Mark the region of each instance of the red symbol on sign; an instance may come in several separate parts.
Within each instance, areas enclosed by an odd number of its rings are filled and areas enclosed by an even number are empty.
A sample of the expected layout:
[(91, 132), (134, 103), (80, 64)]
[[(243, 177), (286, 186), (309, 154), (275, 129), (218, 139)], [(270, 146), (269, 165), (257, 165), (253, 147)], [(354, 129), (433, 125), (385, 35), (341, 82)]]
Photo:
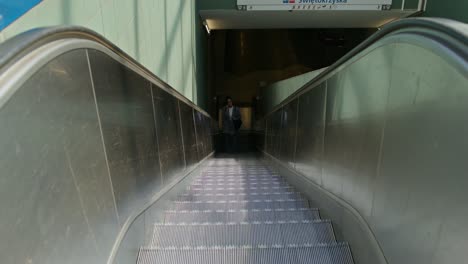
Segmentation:
[(289, 0), (289, 3), (295, 3), (295, 0)]

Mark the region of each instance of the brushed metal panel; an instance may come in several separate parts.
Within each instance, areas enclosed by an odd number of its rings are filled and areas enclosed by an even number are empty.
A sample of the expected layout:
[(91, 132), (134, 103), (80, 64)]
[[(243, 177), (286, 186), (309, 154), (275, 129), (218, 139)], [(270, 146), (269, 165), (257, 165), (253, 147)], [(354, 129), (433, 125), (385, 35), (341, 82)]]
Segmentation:
[(323, 186), (337, 195), (353, 204), (364, 215), (368, 216), (371, 214), (373, 197), (374, 194), (373, 189), (377, 173), (378, 164), (383, 125), (383, 121), (377, 117), (348, 123), (331, 124), (327, 125), (326, 130), (323, 175)]
[(300, 96), (298, 115), (297, 144), (295, 168), (317, 184), (322, 185), (322, 166), (323, 150), (324, 128), (324, 117), (326, 101), (326, 84), (324, 83), (316, 87), (304, 94)]
[(206, 131), (206, 142), (207, 147), (206, 152), (203, 158), (209, 155), (213, 150), (213, 144), (214, 138), (212, 126), (212, 121), (210, 117), (203, 115), (204, 121), (204, 127)]
[(279, 157), (281, 161), (294, 167), (295, 158), (296, 144), (297, 121), (298, 111), (298, 98), (283, 107), (282, 120), (281, 138), (280, 153)]
[(181, 129), (180, 124), (178, 103), (178, 99), (156, 86), (152, 85), (154, 105), (155, 105), (156, 117), (156, 127), (159, 144), (159, 155), (160, 155), (164, 184), (168, 183), (181, 172), (185, 169), (184, 155), (183, 151)]
[(209, 150), (209, 129), (207, 129), (206, 124), (206, 120), (204, 115), (201, 115), (199, 121), (199, 127), (200, 127), (199, 131), (201, 131), (202, 145), (203, 152), (203, 156), (206, 156)]
[(257, 120), (255, 122), (255, 132), (254, 130), (255, 136), (255, 143), (257, 150), (261, 150), (264, 151), (266, 146), (267, 135), (266, 132), (267, 128), (266, 119), (262, 118), (263, 119)]
[(3, 107), (0, 112), (0, 143), (2, 154), (0, 161), (2, 172), (0, 178), (0, 206), (2, 211), (0, 221), (0, 255), (3, 263), (63, 263), (65, 259), (69, 263), (101, 263), (106, 261), (109, 250), (118, 230), (117, 220), (101, 138), (85, 50), (78, 50), (64, 54), (48, 63), (28, 80)]
[(200, 159), (204, 157), (208, 150), (207, 141), (206, 128), (204, 127), (203, 114), (198, 111), (195, 110), (194, 117), (197, 136), (197, 141), (198, 139), (197, 145), (197, 149), (200, 156)]
[(273, 121), (273, 117), (271, 114), (266, 120), (266, 129), (265, 148), (266, 152), (271, 153), (273, 153), (273, 130), (272, 132), (273, 126), (272, 127)]
[(131, 212), (143, 202), (149, 199), (162, 186), (158, 157), (156, 132), (154, 123), (153, 106), (151, 99), (150, 83), (142, 77), (108, 56), (98, 51), (89, 51), (89, 57), (102, 127), (114, 192), (121, 222), (125, 221)]
[(270, 132), (271, 136), (271, 146), (272, 152), (271, 152), (274, 157), (279, 158), (280, 151), (281, 147), (282, 124), (282, 121), (283, 109), (281, 108), (273, 113), (272, 115), (271, 124), (271, 128)]
[[(349, 210), (342, 210), (343, 205), (336, 205), (324, 195), (294, 176), (290, 177), (298, 189), (307, 191), (312, 203), (317, 203), (324, 217), (330, 216), (334, 221), (338, 237), (350, 241), (356, 263), (376, 263), (380, 257), (368, 250), (372, 240), (368, 235), (371, 231), (384, 253), (388, 263), (464, 263), (467, 256), (465, 247), (468, 235), (468, 211), (466, 206), (468, 182), (466, 157), (468, 157), (468, 92), (468, 74), (453, 63), (454, 59), (442, 56), (443, 52), (407, 43), (393, 43), (389, 45), (376, 45), (327, 80), (326, 101), (326, 123), (324, 139), (324, 153), (321, 164), (323, 188), (335, 196), (341, 198), (359, 212), (359, 216)], [(306, 141), (315, 132), (305, 132), (304, 127), (309, 126), (316, 130), (315, 124), (323, 120), (323, 116), (312, 117), (314, 112), (302, 102), (308, 93), (314, 93), (314, 89), (301, 96), (298, 127), (297, 171), (317, 183), (319, 178), (311, 178), (299, 163), (315, 166), (316, 161), (301, 156), (304, 150), (313, 152)], [(360, 216), (368, 223), (372, 230), (367, 230), (360, 220), (355, 222)], [(275, 112), (268, 117), (274, 121)], [(323, 104), (319, 98), (315, 104)], [(274, 147), (270, 152), (275, 156)]]
[(214, 146), (213, 142), (214, 138), (213, 131), (213, 124), (212, 120), (208, 117), (197, 111), (195, 111), (195, 122), (197, 134), (198, 144), (198, 151), (201, 155), (200, 159), (202, 159), (210, 154), (213, 150), (213, 146)]
[(388, 69), (391, 68), (393, 47), (389, 47), (375, 50), (355, 62), (327, 81), (327, 118), (324, 151), (323, 186), (354, 205), (362, 214), (367, 216), (371, 214), (373, 195), (373, 189), (378, 167), (381, 141), (385, 120), (385, 113), (391, 74)]
[(465, 160), (468, 156), (468, 103), (467, 74), (458, 72), (448, 63), (432, 52), (410, 44), (399, 44), (395, 50), (391, 88), (389, 93), (388, 114), (382, 150), (382, 159), (380, 173), (377, 183), (372, 223), (388, 257), (393, 263), (421, 263), (425, 262), (438, 263), (464, 263), (467, 256), (466, 247), (459, 246), (468, 244), (468, 230), (465, 225), (468, 221), (468, 212), (466, 204), (468, 197), (466, 190), (468, 186), (468, 164)]
[(193, 110), (190, 106), (182, 102), (179, 102), (182, 128), (185, 156), (187, 169), (193, 167), (199, 160), (197, 149), (196, 135), (195, 128)]

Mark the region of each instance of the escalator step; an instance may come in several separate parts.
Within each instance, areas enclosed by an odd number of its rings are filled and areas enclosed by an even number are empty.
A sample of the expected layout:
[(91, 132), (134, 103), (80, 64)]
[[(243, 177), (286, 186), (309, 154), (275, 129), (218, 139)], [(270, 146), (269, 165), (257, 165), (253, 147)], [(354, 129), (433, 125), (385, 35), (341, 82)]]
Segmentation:
[(205, 171), (200, 174), (204, 176), (217, 177), (227, 176), (231, 177), (250, 176), (280, 176), (277, 174), (272, 172), (264, 171), (259, 171), (253, 172), (255, 171), (235, 171), (223, 172), (209, 171)]
[(238, 173), (202, 173), (199, 177), (205, 178), (216, 179), (232, 179), (251, 178), (283, 178), (279, 175), (270, 173), (242, 173), (236, 172)]
[(165, 223), (229, 223), (254, 222), (257, 221), (263, 222), (272, 221), (299, 221), (320, 219), (320, 217), (318, 209), (307, 209), (277, 210), (240, 210), (232, 211), (234, 210), (226, 211), (167, 211), (165, 214)]
[(349, 246), (343, 242), (338, 244), (321, 245), (308, 247), (262, 248), (251, 248), (247, 247), (237, 248), (218, 248), (176, 249), (159, 249), (143, 248), (139, 250), (138, 263), (143, 264), (237, 264), (352, 264), (353, 260)]
[(330, 221), (319, 220), (313, 221), (290, 223), (271, 223), (227, 224), (196, 224), (192, 225), (176, 224), (156, 224), (154, 230), (153, 238), (151, 242), (151, 246), (164, 248), (169, 247), (196, 247), (203, 246), (207, 247), (216, 246), (220, 247), (250, 245), (255, 246), (296, 245), (312, 245), (324, 243), (334, 243), (335, 239), (332, 226)]
[(220, 187), (216, 188), (210, 187), (196, 187), (188, 188), (186, 192), (186, 193), (199, 194), (205, 194), (216, 193), (225, 192), (229, 193), (236, 192), (289, 192), (294, 191), (294, 188), (289, 186), (283, 187), (270, 187), (266, 186), (268, 187)]
[(284, 179), (282, 177), (270, 176), (201, 176), (196, 179), (196, 181), (220, 181), (229, 182), (248, 181), (283, 181), (284, 183)]
[(140, 248), (137, 264), (225, 264), (348, 264), (352, 264), (353, 260), (349, 246), (345, 243), (337, 243), (331, 221), (321, 220), (318, 209), (310, 208), (307, 200), (291, 186), (278, 173), (262, 163), (228, 158), (207, 161), (208, 166), (203, 167), (200, 174), (173, 203), (169, 211), (165, 211), (163, 223), (155, 224), (152, 238), (147, 248)]
[[(245, 168), (261, 168), (268, 169), (268, 167), (266, 165), (257, 163), (258, 164), (248, 163), (234, 163), (230, 162), (232, 163), (219, 163), (215, 166), (211, 166), (210, 167), (209, 162), (205, 168), (216, 168), (220, 167), (229, 169), (230, 168), (240, 167)], [(215, 162), (214, 164), (216, 164)]]
[(268, 173), (275, 172), (265, 167), (260, 167), (235, 166), (231, 166), (223, 167), (217, 166), (219, 167), (208, 167), (203, 169), (202, 172), (217, 172), (221, 173), (226, 172), (237, 172), (241, 171), (246, 172), (270, 172)]
[(248, 174), (272, 174), (276, 173), (276, 172), (266, 169), (241, 169), (237, 168), (239, 169), (229, 169), (225, 170), (221, 169), (208, 169), (202, 170), (202, 174), (231, 174), (235, 173)]
[(289, 187), (288, 183), (282, 182), (229, 182), (221, 183), (213, 182), (211, 183), (194, 183), (191, 185), (192, 187), (201, 186), (210, 186), (218, 188), (221, 187)]
[(279, 179), (197, 179), (192, 183), (195, 184), (215, 183), (220, 184), (234, 183), (255, 184), (262, 184), (269, 183), (274, 184), (272, 183), (282, 184), (286, 184), (285, 180)]
[(174, 202), (172, 210), (185, 210), (192, 211), (197, 210), (201, 211), (208, 210), (239, 210), (244, 209), (248, 210), (257, 209), (294, 209), (307, 208), (309, 203), (305, 200), (280, 200), (276, 201), (270, 200), (261, 200), (243, 201), (212, 201), (202, 202), (198, 201), (194, 202)]
[(250, 193), (227, 193), (205, 194), (186, 194), (180, 195), (177, 199), (177, 201), (220, 201), (243, 200), (280, 200), (301, 199), (302, 197), (300, 193), (294, 192), (283, 192), (259, 193), (254, 192)]
[(208, 171), (209, 172), (213, 171), (218, 172), (237, 171), (259, 171), (274, 172), (274, 171), (264, 166), (236, 166), (233, 165), (229, 166), (216, 166), (206, 167), (201, 170), (204, 172)]

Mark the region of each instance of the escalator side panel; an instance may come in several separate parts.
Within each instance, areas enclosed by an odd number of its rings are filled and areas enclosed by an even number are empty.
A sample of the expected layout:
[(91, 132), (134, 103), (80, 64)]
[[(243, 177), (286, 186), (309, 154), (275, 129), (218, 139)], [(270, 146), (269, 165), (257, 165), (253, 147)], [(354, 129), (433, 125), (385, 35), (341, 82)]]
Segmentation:
[[(137, 218), (153, 199), (162, 195), (165, 187), (170, 187), (189, 171), (185, 168), (182, 141), (181, 121), (179, 117), (178, 98), (153, 84), (128, 64), (123, 65), (116, 55), (105, 54), (106, 49), (77, 49), (78, 44), (71, 41), (50, 43), (58, 57), (46, 58), (50, 53), (34, 53), (30, 56), (39, 56), (38, 70), (28, 79), (24, 78), (7, 88), (13, 91), (0, 107), (0, 143), (2, 154), (1, 160), (0, 193), (2, 212), (0, 222), (0, 236), (4, 238), (0, 244), (0, 254), (4, 263), (61, 263), (65, 260), (70, 263), (102, 263), (118, 259), (122, 261), (135, 259), (147, 231), (146, 216)], [(194, 120), (189, 117), (182, 120), (185, 133), (192, 133)], [(209, 141), (200, 159), (213, 151)], [(203, 125), (209, 124), (209, 117), (200, 114), (204, 121)], [(158, 119), (163, 120), (162, 125), (155, 125)], [(160, 147), (165, 157), (159, 157)]]
[(199, 155), (197, 149), (196, 132), (195, 128), (195, 124), (193, 120), (193, 109), (189, 106), (183, 102), (179, 101), (180, 112), (183, 135), (184, 153), (187, 169), (191, 168), (198, 163), (200, 157), (204, 157), (203, 155)]
[(318, 184), (322, 184), (322, 166), (321, 162), (323, 154), (323, 140), (325, 129), (325, 101), (327, 92), (326, 88), (327, 84), (323, 83), (313, 89), (302, 95), (299, 99), (298, 124), (302, 125), (297, 127), (297, 144), (295, 156), (295, 168)]
[(72, 263), (85, 262), (89, 263), (106, 262), (107, 255), (98, 253), (98, 247), (104, 252), (108, 252), (119, 228), (101, 135), (85, 50), (77, 50), (63, 55), (51, 61), (31, 77), (2, 108), (0, 112), (1, 133), (0, 138), (1, 153), (0, 205), (2, 209), (0, 220), (0, 255), (3, 263), (57, 263), (65, 259)]
[(285, 163), (290, 164), (294, 167), (295, 157), (295, 152), (296, 144), (295, 140), (296, 136), (298, 101), (300, 100), (295, 100), (283, 107), (282, 122), (282, 128), (280, 152), (280, 160)]
[(121, 222), (125, 221), (134, 208), (149, 198), (162, 187), (162, 180), (158, 153), (156, 132), (151, 94), (150, 82), (106, 55), (97, 51), (89, 51), (89, 58), (93, 76), (93, 80), (105, 144), (116, 202)]
[[(306, 106), (300, 109), (298, 127), (298, 142), (307, 142), (311, 134), (326, 133), (313, 144), (298, 144), (296, 170), (301, 176), (282, 170), (297, 189), (305, 193), (313, 205), (322, 208), (323, 215), (334, 220), (337, 236), (350, 242), (356, 263), (463, 263), (468, 253), (457, 245), (466, 244), (468, 215), (466, 208), (468, 181), (466, 176), (468, 151), (468, 64), (465, 58), (452, 53), (444, 46), (432, 40), (406, 36), (391, 36), (382, 43), (373, 46), (332, 73), (326, 81), (325, 129), (319, 125), (324, 117), (316, 116), (312, 121)], [(309, 91), (298, 95), (302, 103), (309, 94), (323, 90), (324, 86), (316, 86)], [(274, 151), (266, 151), (277, 159), (282, 158)], [(273, 119), (278, 115), (274, 112), (266, 118)], [(323, 146), (323, 152), (317, 150), (317, 146)]]
[(162, 168), (163, 179), (165, 183), (169, 183), (178, 175), (185, 170), (185, 164), (184, 157), (181, 134), (181, 128), (178, 103), (178, 99), (172, 96), (160, 88), (154, 85), (152, 86), (153, 92), (153, 97), (156, 113), (156, 126), (159, 143), (161, 164)]

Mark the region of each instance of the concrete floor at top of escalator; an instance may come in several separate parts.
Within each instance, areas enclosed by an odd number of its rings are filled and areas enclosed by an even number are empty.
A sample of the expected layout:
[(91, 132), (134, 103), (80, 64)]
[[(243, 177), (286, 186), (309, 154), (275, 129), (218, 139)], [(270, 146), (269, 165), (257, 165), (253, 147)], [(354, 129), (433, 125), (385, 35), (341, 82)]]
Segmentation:
[(218, 153), (204, 163), (200, 173), (180, 195), (172, 202), (172, 206), (165, 213), (164, 220), (160, 223), (155, 223), (151, 241), (139, 249), (138, 264), (158, 264), (197, 263), (201, 264), (220, 263), (245, 264), (249, 263), (280, 264), (352, 264), (353, 260), (349, 245), (345, 242), (336, 240), (331, 221), (320, 217), (318, 208), (310, 208), (307, 199), (286, 182), (276, 171), (263, 162), (258, 152), (248, 152), (240, 154), (232, 154)]

